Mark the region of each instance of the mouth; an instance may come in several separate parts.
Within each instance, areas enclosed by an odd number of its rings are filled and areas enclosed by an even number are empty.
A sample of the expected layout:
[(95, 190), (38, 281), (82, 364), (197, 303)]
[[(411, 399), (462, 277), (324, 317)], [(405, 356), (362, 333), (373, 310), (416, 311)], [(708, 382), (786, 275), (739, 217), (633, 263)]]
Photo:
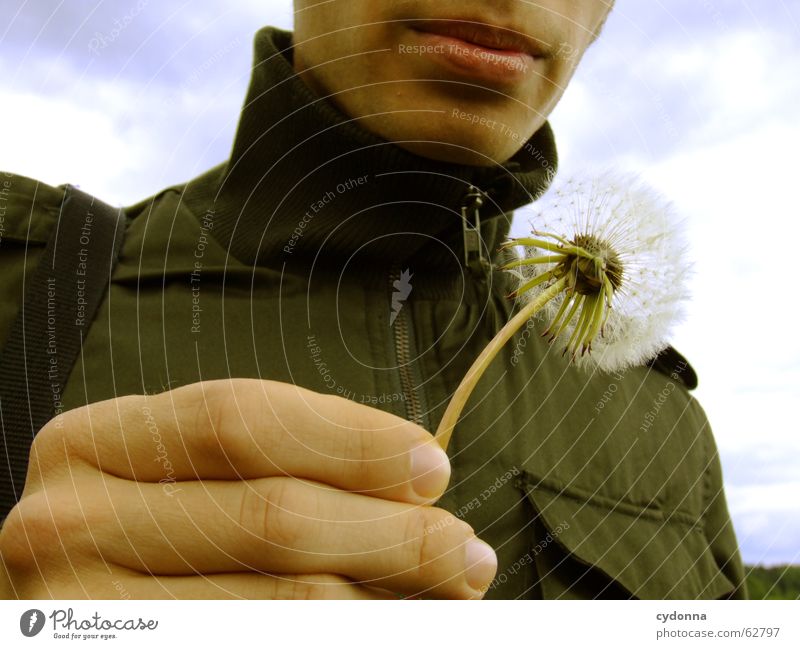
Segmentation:
[(411, 22), (411, 28), (419, 32), (457, 39), (476, 46), (496, 51), (526, 54), (533, 58), (544, 58), (545, 50), (540, 43), (518, 31), (512, 29), (495, 26), (475, 20), (459, 19), (432, 19)]
[(535, 62), (546, 57), (545, 49), (533, 39), (513, 30), (475, 21), (450, 19), (412, 21), (410, 27), (417, 44), (410, 51), (435, 62), (459, 76), (480, 80), (489, 85), (506, 85), (518, 83), (527, 77)]

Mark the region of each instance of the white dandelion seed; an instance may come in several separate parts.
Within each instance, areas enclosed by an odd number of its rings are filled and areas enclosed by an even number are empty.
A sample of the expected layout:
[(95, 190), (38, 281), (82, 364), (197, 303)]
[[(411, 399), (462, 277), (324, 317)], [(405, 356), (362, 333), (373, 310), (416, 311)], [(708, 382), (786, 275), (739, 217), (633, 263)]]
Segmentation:
[(636, 177), (607, 171), (588, 179), (570, 179), (554, 187), (537, 206), (537, 213), (531, 220), (533, 237), (508, 241), (504, 246), (523, 245), (523, 257), (502, 267), (518, 277), (519, 285), (513, 294), (526, 303), (534, 301), (563, 277), (564, 288), (537, 309), (538, 316), (551, 321), (546, 333), (551, 340), (560, 339), (577, 365), (596, 367), (610, 372), (642, 364), (668, 346), (672, 328), (684, 317), (684, 304), (688, 296), (686, 281), (691, 265), (685, 260), (688, 247), (682, 222), (677, 219), (671, 204)]
[(552, 342), (559, 339), (574, 363), (611, 372), (642, 364), (666, 348), (673, 327), (683, 316), (683, 305), (687, 297), (686, 280), (691, 268), (685, 257), (688, 247), (683, 227), (670, 204), (637, 177), (606, 171), (587, 179), (570, 179), (555, 185), (538, 204), (538, 214), (532, 221), (533, 237), (510, 240), (500, 248), (523, 246), (524, 256), (501, 267), (518, 277), (518, 286), (509, 297), (520, 298), (521, 307), (476, 359), (452, 397), (434, 436), (445, 451), (460, 414), (479, 379), (503, 346), (533, 316), (545, 317), (550, 323), (545, 332)]

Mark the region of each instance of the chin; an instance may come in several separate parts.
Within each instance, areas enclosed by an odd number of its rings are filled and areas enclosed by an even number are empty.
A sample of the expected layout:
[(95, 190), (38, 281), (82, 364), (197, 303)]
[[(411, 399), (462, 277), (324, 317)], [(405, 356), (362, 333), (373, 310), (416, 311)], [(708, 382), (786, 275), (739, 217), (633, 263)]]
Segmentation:
[(411, 120), (399, 119), (395, 112), (392, 119), (383, 118), (362, 124), (385, 139), (393, 142), (398, 146), (416, 155), (444, 162), (486, 167), (504, 162), (515, 154), (512, 141), (496, 137), (480, 137), (493, 134), (482, 127), (462, 129), (453, 129), (451, 119), (444, 124), (430, 120), (428, 124), (421, 125), (418, 116)]

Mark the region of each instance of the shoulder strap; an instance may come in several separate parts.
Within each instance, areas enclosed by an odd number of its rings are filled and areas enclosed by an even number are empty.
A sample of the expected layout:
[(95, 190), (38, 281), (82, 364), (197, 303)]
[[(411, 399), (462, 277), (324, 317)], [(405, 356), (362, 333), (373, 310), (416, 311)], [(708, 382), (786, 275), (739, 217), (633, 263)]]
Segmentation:
[(0, 427), (3, 443), (0, 453), (0, 521), (4, 518), (20, 498), (25, 481), (31, 444), (36, 433), (51, 419), (62, 411), (61, 396), (92, 321), (108, 287), (125, 233), (127, 220), (121, 209), (112, 207), (67, 184), (60, 214), (32, 280), (24, 289), (24, 299), (0, 358)]

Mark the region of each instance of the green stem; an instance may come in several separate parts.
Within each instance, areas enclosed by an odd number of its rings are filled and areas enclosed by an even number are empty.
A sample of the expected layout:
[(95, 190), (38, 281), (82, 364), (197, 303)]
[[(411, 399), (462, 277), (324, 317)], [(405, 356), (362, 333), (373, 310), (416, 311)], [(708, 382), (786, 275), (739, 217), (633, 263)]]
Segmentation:
[(531, 238), (522, 238), (514, 239), (505, 243), (500, 246), (501, 250), (512, 246), (521, 245), (538, 248), (559, 254), (572, 255), (586, 259), (594, 259), (595, 255), (587, 251), (582, 247), (571, 244), (566, 246), (557, 244), (539, 239)]
[(552, 279), (556, 276), (556, 269), (538, 275), (523, 285), (517, 288), (509, 297), (513, 297), (522, 294), (543, 283)]
[(500, 270), (509, 270), (518, 267), (530, 265), (549, 263), (558, 263), (563, 261), (567, 257), (564, 255), (551, 255), (547, 256), (543, 256), (521, 259), (510, 262), (500, 267)]
[(537, 312), (548, 302), (559, 294), (567, 284), (567, 278), (563, 277), (546, 289), (533, 300), (522, 308), (496, 335), (483, 350), (468, 371), (454, 393), (443, 416), (436, 433), (435, 438), (442, 448), (446, 451), (450, 438), (461, 413), (477, 383), (491, 362), (506, 342)]

